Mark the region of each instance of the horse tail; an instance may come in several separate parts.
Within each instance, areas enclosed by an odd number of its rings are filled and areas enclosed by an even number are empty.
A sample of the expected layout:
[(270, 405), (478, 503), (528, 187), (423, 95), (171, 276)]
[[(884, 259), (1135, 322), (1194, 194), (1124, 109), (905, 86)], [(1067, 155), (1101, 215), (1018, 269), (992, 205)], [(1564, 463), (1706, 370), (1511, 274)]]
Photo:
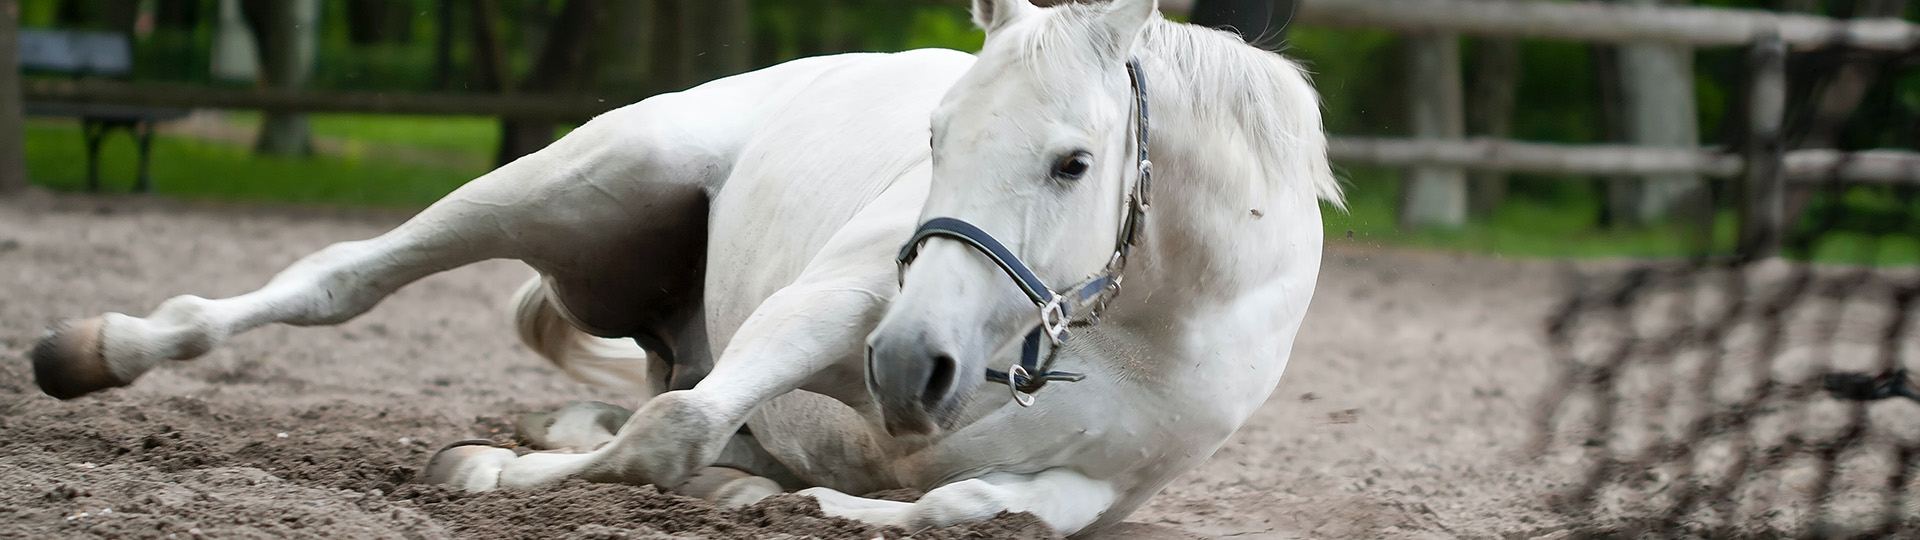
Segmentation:
[(642, 393), (646, 397), (663, 393), (669, 368), (664, 361), (629, 340), (601, 338), (583, 332), (564, 318), (540, 276), (535, 276), (520, 287), (512, 299), (515, 326), (523, 343), (576, 381), (611, 390)]

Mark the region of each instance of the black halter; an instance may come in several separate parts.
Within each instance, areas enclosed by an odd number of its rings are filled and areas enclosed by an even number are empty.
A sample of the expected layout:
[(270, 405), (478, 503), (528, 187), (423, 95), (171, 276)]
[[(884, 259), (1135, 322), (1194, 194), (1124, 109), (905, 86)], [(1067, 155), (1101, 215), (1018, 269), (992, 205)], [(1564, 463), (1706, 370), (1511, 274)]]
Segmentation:
[[(1012, 389), (1015, 400), (1024, 407), (1033, 404), (1032, 395), (1051, 381), (1076, 382), (1086, 378), (1083, 374), (1050, 369), (1071, 328), (1098, 324), (1098, 315), (1120, 291), (1123, 270), (1132, 246), (1137, 245), (1149, 205), (1152, 167), (1148, 152), (1148, 105), (1145, 79), (1136, 57), (1126, 63), (1137, 109), (1136, 139), (1138, 179), (1126, 198), (1126, 214), (1111, 259), (1103, 271), (1091, 278), (1059, 291), (1048, 287), (1024, 262), (988, 233), (965, 221), (944, 217), (933, 218), (920, 225), (897, 257), (902, 274), (917, 256), (919, 246), (927, 239), (938, 236), (961, 241), (995, 262), (1022, 290), (1039, 309), (1040, 322), (1025, 338), (1019, 363), (1004, 372), (988, 368), (985, 373), (988, 381), (1006, 384)], [(1040, 352), (1043, 334), (1051, 345), (1043, 361)]]

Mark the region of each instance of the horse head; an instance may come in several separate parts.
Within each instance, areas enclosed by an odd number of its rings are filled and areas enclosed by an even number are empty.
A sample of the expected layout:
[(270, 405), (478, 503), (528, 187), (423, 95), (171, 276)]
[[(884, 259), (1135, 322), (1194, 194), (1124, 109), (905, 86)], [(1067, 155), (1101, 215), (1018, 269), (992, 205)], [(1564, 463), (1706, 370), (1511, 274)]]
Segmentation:
[(972, 15), (987, 37), (975, 64), (949, 91), (931, 117), (932, 179), (921, 218), (924, 225), (902, 254), (902, 287), (869, 340), (868, 385), (884, 409), (888, 430), (897, 433), (925, 433), (949, 420), (996, 366), (1015, 382), (1044, 374), (989, 363), (1024, 347), (1037, 328), (1050, 340), (1058, 336), (1076, 301), (1109, 293), (1124, 255), (1130, 216), (1145, 205), (1144, 99), (1129, 67), (1132, 50), (1143, 29), (1156, 15), (1156, 0), (1122, 0), (1041, 8), (1023, 0), (975, 0)]

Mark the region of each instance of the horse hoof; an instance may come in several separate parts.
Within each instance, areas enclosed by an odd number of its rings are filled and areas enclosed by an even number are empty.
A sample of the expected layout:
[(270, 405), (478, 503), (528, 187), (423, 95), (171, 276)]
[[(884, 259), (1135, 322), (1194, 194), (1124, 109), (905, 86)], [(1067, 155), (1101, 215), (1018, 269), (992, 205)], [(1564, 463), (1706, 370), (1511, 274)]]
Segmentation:
[(585, 401), (572, 403), (551, 413), (532, 413), (520, 416), (515, 425), (516, 434), (526, 445), (536, 449), (547, 450), (566, 448), (589, 450), (611, 439), (631, 416), (632, 412), (620, 407), (600, 402)]
[(496, 488), (499, 482), (499, 473), (506, 464), (516, 458), (516, 453), (509, 449), (491, 446), (492, 442), (484, 439), (475, 439), (455, 442), (444, 447), (429, 459), (421, 477), (423, 483), (454, 486), (467, 491), (487, 491)]
[(749, 505), (782, 492), (782, 488), (772, 480), (727, 467), (705, 467), (671, 490), (677, 494), (703, 499), (726, 509)]
[(31, 353), (36, 383), (43, 392), (50, 396), (63, 400), (73, 399), (93, 392), (128, 385), (132, 380), (124, 380), (114, 375), (107, 365), (102, 346), (102, 336), (107, 323), (104, 317), (94, 317), (75, 321), (69, 321), (49, 332), (38, 342)]

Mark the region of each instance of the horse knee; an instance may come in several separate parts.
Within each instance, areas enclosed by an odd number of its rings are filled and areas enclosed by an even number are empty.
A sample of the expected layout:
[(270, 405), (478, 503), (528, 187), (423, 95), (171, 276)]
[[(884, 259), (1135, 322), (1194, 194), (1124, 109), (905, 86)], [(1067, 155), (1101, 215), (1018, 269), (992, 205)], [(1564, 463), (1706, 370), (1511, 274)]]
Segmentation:
[(729, 421), (718, 408), (694, 390), (664, 393), (649, 400), (621, 427), (615, 440), (594, 453), (598, 455), (590, 475), (610, 481), (677, 485), (717, 460), (738, 427), (738, 423)]

